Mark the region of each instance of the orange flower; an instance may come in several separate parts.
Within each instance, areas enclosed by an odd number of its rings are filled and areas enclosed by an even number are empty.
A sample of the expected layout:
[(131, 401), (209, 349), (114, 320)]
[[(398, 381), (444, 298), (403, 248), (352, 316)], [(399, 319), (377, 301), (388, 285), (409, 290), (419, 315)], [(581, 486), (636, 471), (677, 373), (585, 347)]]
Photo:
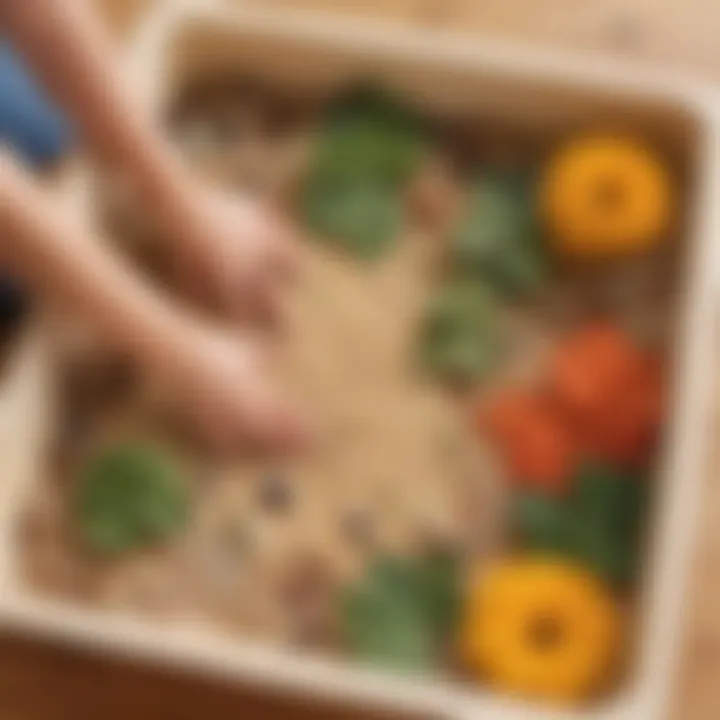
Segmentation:
[(564, 492), (575, 468), (576, 454), (571, 433), (559, 414), (547, 403), (533, 394), (512, 391), (498, 397), (490, 406), (486, 414), (481, 412), (480, 423), (485, 426), (493, 439), (501, 450), (510, 472), (515, 479), (525, 485), (556, 493)]
[(646, 460), (657, 435), (663, 413), (663, 374), (656, 359), (643, 352), (620, 328), (605, 324), (599, 324), (581, 330), (570, 338), (559, 350), (551, 370), (550, 381), (550, 392), (567, 417), (568, 425), (573, 427), (583, 452), (626, 465), (636, 465)]
[(636, 373), (607, 403), (603, 411), (599, 413), (592, 432), (588, 433), (588, 443), (594, 454), (627, 466), (641, 465), (651, 452), (659, 431), (664, 410), (664, 396), (663, 377), (659, 364), (652, 359), (646, 358)]
[(568, 338), (558, 351), (550, 371), (550, 390), (560, 405), (577, 418), (586, 418), (603, 410), (609, 398), (617, 394), (620, 389), (626, 387), (631, 379), (636, 375), (642, 356), (632, 340), (617, 326), (606, 323), (598, 323), (584, 327)]

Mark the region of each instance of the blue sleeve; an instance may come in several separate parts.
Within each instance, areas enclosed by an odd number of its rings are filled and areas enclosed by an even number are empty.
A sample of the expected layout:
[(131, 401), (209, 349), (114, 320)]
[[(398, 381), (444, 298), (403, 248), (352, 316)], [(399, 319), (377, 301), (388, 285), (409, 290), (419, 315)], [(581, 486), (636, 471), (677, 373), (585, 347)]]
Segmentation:
[(0, 141), (7, 143), (31, 166), (41, 166), (59, 159), (67, 150), (71, 142), (71, 130), (62, 115), (45, 96), (7, 42), (0, 42)]
[[(57, 160), (68, 150), (72, 139), (71, 130), (60, 112), (52, 105), (8, 44), (0, 41), (0, 142), (7, 143), (30, 167), (41, 167)], [(28, 298), (22, 287), (12, 278), (3, 273), (0, 267), (0, 334), (15, 326), (24, 316), (28, 306)]]

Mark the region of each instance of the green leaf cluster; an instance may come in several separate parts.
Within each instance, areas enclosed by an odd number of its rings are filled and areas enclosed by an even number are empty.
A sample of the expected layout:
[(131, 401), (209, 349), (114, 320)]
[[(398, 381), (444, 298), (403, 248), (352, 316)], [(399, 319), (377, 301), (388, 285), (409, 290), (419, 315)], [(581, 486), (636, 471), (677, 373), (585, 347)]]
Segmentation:
[(470, 280), (461, 279), (442, 286), (431, 302), (421, 330), (420, 344), (421, 362), (424, 368), (433, 375), (447, 382), (465, 384), (480, 378), (490, 370), (497, 355), (499, 340), (496, 303), (493, 295), (481, 285)]
[(104, 448), (85, 465), (78, 480), (76, 491), (76, 509), (81, 535), (88, 547), (101, 554), (114, 555), (168, 539), (182, 528), (188, 515), (188, 494), (179, 471), (170, 457), (158, 448), (142, 443), (126, 443)]
[(454, 634), (460, 603), (459, 569), (457, 559), (448, 554), (438, 554), (422, 558), (382, 557), (370, 566), (361, 582), (345, 591), (342, 601), (341, 615), (347, 641), (352, 651), (363, 661), (399, 670), (416, 670), (431, 667), (441, 659), (449, 638)]
[(320, 133), (302, 199), (303, 213), (309, 228), (325, 240), (362, 259), (371, 260), (379, 258), (389, 250), (401, 229), (404, 213), (404, 190), (407, 182), (418, 167), (428, 143), (428, 134), (423, 123), (413, 111), (378, 89), (361, 88), (340, 99), (331, 109)]
[(571, 557), (586, 565), (609, 582), (624, 586), (633, 578), (637, 559), (638, 542), (644, 514), (647, 488), (644, 479), (605, 464), (593, 463), (584, 466), (578, 473), (574, 493), (565, 499), (534, 493), (525, 493), (518, 498), (516, 509), (516, 520), (522, 544), (527, 548), (552, 552)]
[(546, 280), (549, 273), (549, 263), (544, 251), (535, 210), (534, 185), (529, 174), (488, 172), (476, 179), (471, 186), (465, 212), (451, 237), (450, 248), (453, 273), (473, 277), (488, 284), (501, 294), (512, 297), (525, 297), (536, 291)]

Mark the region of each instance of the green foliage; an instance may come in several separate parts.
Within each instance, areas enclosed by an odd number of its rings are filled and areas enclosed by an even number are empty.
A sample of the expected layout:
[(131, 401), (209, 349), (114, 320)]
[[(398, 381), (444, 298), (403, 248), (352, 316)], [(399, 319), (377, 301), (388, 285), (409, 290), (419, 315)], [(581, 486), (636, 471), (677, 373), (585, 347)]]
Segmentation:
[(328, 174), (343, 177), (349, 172), (371, 178), (388, 187), (397, 187), (407, 182), (417, 169), (429, 143), (429, 133), (421, 117), (411, 107), (379, 88), (365, 87), (354, 90), (340, 98), (329, 112), (316, 156), (316, 165)]
[(531, 549), (555, 552), (575, 558), (612, 583), (624, 585), (632, 580), (637, 558), (637, 547), (644, 514), (646, 486), (642, 479), (604, 464), (587, 464), (580, 470), (576, 479), (575, 491), (571, 497), (564, 499), (536, 494), (526, 494), (517, 499), (516, 520), (522, 544)]
[(363, 259), (376, 259), (389, 250), (400, 232), (404, 206), (404, 187), (419, 165), (427, 144), (427, 135), (420, 121), (411, 110), (379, 91), (364, 88), (341, 98), (330, 111), (319, 137), (302, 200), (303, 213), (308, 226), (322, 238)]
[(562, 551), (567, 548), (569, 527), (571, 511), (569, 507), (555, 496), (544, 495), (536, 492), (530, 492), (522, 495), (518, 498), (516, 511), (518, 524), (523, 542), (526, 546), (554, 551)]
[(368, 662), (400, 670), (413, 670), (430, 667), (437, 662), (455, 628), (459, 611), (459, 572), (456, 559), (448, 555), (437, 554), (420, 559), (383, 557), (370, 566), (364, 579), (358, 584), (348, 590), (344, 598), (342, 614), (346, 638), (351, 648), (358, 657)]
[(491, 173), (476, 179), (470, 190), (467, 208), (451, 239), (451, 258), (455, 272), (481, 278), (503, 294), (514, 296), (524, 296), (533, 292), (547, 279), (549, 267), (543, 250), (534, 207), (535, 201), (530, 179), (519, 175)]
[(588, 517), (605, 526), (613, 533), (623, 537), (633, 538), (637, 536), (640, 523), (646, 503), (647, 485), (644, 479), (631, 472), (601, 463), (585, 464), (578, 473), (576, 494), (580, 505), (584, 508)]
[(76, 506), (79, 525), (83, 539), (92, 550), (111, 555), (168, 539), (184, 525), (188, 510), (187, 493), (178, 471), (171, 460), (160, 450), (148, 445), (127, 443), (106, 448), (89, 461), (82, 471), (77, 488)]
[(499, 342), (495, 303), (493, 298), (483, 287), (472, 281), (461, 280), (446, 284), (432, 300), (421, 331), (420, 348), (422, 365), (431, 373), (441, 379), (455, 383), (468, 383), (476, 380), (489, 371), (497, 355)]
[(349, 176), (332, 180), (321, 176), (310, 181), (304, 193), (305, 218), (314, 231), (324, 238), (330, 238), (337, 246), (361, 259), (371, 260), (381, 257), (389, 248), (401, 229), (403, 205), (399, 195), (368, 178)]

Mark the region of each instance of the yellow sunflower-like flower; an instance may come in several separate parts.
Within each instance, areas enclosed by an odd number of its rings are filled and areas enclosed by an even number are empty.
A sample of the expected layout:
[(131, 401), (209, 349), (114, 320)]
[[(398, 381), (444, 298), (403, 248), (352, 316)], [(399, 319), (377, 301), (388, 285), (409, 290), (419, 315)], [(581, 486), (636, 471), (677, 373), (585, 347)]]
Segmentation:
[(648, 249), (663, 239), (674, 219), (676, 203), (674, 183), (664, 163), (642, 143), (624, 137), (608, 135), (589, 135), (572, 140), (561, 148), (550, 161), (541, 180), (539, 201), (541, 213), (547, 225), (552, 243), (561, 254), (581, 259), (593, 259), (617, 256)]
[(616, 666), (621, 628), (620, 614), (614, 600), (601, 582), (579, 566), (554, 559), (530, 557), (502, 561), (472, 579), (467, 599), (462, 634), (462, 652), (467, 665), (477, 676), (508, 692), (558, 701), (576, 701), (594, 693), (606, 682)]

